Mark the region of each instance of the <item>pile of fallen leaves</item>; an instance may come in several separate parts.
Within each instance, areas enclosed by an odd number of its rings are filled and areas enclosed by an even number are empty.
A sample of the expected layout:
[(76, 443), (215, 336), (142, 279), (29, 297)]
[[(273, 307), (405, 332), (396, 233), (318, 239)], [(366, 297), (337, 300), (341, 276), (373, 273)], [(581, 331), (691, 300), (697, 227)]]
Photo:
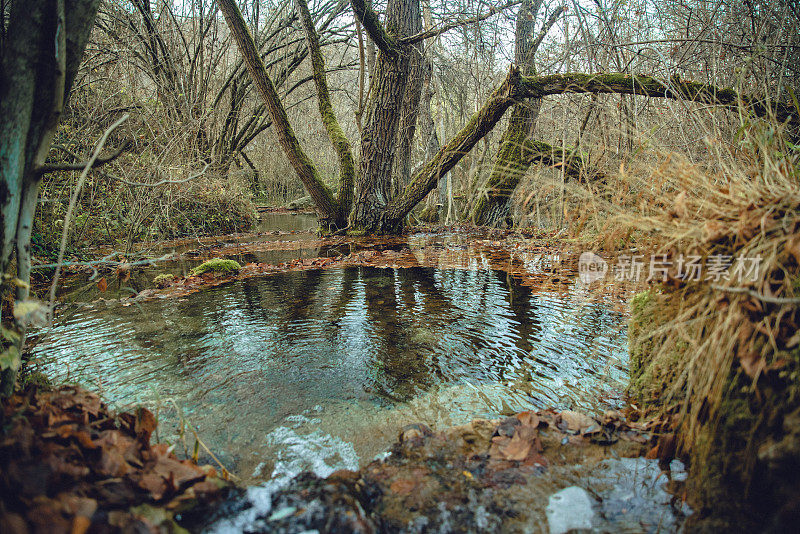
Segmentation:
[(133, 413), (115, 414), (93, 394), (75, 387), (63, 387), (53, 390), (31, 388), (6, 399), (2, 406), (0, 447), (0, 533), (45, 532), (101, 532), (122, 530), (140, 532), (180, 531), (177, 521), (191, 517), (210, 504), (220, 500), (229, 484), (217, 477), (213, 468), (177, 459), (166, 444), (150, 445), (150, 437), (156, 426), (155, 416), (145, 408), (139, 408)]

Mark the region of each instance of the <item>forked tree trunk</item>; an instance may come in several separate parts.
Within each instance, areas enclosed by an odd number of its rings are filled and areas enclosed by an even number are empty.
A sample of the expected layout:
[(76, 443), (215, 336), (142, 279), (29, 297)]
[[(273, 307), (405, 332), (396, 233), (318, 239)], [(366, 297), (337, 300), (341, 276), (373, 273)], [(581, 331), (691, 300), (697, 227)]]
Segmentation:
[[(406, 216), (473, 147), (497, 124), (509, 107), (524, 101), (564, 93), (625, 94), (696, 101), (738, 109), (743, 105), (755, 114), (799, 123), (793, 106), (746, 98), (732, 90), (675, 79), (663, 81), (651, 77), (620, 74), (586, 74), (574, 73), (545, 76), (524, 76), (513, 66), (506, 78), (465, 126), (426, 163), (415, 172), (408, 186), (394, 199), (389, 198), (392, 168), (395, 158), (399, 123), (407, 87), (413, 46), (423, 40), (438, 35), (438, 31), (414, 33), (420, 26), (420, 0), (389, 0), (384, 25), (365, 0), (349, 0), (355, 15), (379, 51), (371, 86), (366, 118), (362, 133), (361, 156), (355, 182), (355, 199), (349, 221), (351, 233), (397, 233), (403, 229)], [(267, 103), (283, 148), (320, 211), (333, 218), (340, 214), (336, 201), (321, 181), (312, 162), (305, 154), (291, 131), (285, 112), (269, 79), (233, 0), (217, 0), (245, 57), (250, 71)], [(559, 157), (578, 161), (566, 151), (524, 139), (519, 145), (524, 149), (516, 155), (525, 166), (538, 159), (552, 161)], [(560, 13), (557, 9), (531, 46), (533, 51)], [(522, 109), (515, 121), (525, 127), (533, 116)], [(324, 81), (324, 72), (315, 66), (319, 97), (327, 99), (318, 82)], [(337, 149), (346, 146), (337, 141), (328, 121), (324, 121), (330, 137)], [(328, 102), (319, 104), (322, 115), (333, 116)], [(314, 38), (309, 38), (310, 24), (305, 24), (309, 46), (314, 47)], [(444, 24), (442, 31), (455, 26)]]
[[(374, 11), (369, 10), (362, 0), (352, 0), (355, 13), (379, 50), (361, 137), (361, 153), (358, 173), (356, 178), (354, 208), (350, 218), (350, 226), (356, 231), (372, 232), (380, 231), (382, 214), (390, 200), (391, 179), (397, 146), (398, 128), (403, 108), (415, 45), (401, 42), (402, 38), (419, 33), (422, 26), (419, 0), (388, 0), (385, 22), (382, 26)], [(414, 123), (417, 118), (414, 110)], [(417, 94), (416, 103), (420, 100)]]

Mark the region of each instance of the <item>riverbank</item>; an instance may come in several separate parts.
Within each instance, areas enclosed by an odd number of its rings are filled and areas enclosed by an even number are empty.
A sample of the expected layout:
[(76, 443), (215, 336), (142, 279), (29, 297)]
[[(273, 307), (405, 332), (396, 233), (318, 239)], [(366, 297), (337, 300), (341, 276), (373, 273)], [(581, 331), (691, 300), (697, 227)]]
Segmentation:
[(33, 386), (9, 398), (3, 405), (3, 433), (0, 478), (4, 497), (0, 520), (3, 532), (176, 532), (197, 530), (295, 532), (306, 530), (368, 532), (414, 532), (418, 530), (532, 532), (556, 526), (609, 525), (647, 529), (659, 524), (677, 528), (687, 512), (679, 497), (683, 476), (658, 469), (656, 457), (657, 425), (628, 423), (620, 412), (609, 412), (597, 419), (571, 411), (524, 412), (501, 420), (481, 420), (435, 432), (422, 424), (401, 428), (398, 440), (388, 453), (357, 471), (337, 471), (324, 480), (306, 472), (280, 488), (267, 484), (245, 490), (219, 476), (217, 469), (177, 458), (169, 445), (149, 443), (156, 424), (154, 416), (144, 408), (116, 415), (91, 392), (68, 386), (52, 390)]

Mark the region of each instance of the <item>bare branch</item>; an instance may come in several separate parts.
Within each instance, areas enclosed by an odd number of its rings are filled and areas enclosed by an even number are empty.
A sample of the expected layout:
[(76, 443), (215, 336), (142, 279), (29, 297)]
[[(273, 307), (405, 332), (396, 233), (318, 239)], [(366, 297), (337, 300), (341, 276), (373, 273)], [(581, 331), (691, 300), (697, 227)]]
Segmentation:
[[(89, 164), (88, 160), (77, 163), (62, 163), (44, 164), (37, 168), (36, 172), (39, 177), (49, 173), (61, 171), (73, 171), (84, 170)], [(125, 140), (121, 146), (108, 155), (96, 157), (90, 168), (96, 168), (111, 162), (118, 158), (131, 144), (131, 140)], [(52, 147), (58, 149), (71, 155), (76, 159), (80, 159), (73, 152), (60, 145), (53, 145)]]
[[(70, 203), (65, 214), (57, 264), (63, 262), (72, 216), (79, 193), (88, 175), (89, 170), (93, 167), (108, 138), (112, 132), (129, 118), (129, 114), (125, 114), (108, 128), (102, 136), (78, 180), (70, 199)], [(50, 306), (52, 309), (55, 299), (57, 286), (61, 272), (61, 267), (57, 266), (50, 289)]]
[(130, 186), (143, 187), (155, 187), (172, 184), (182, 184), (203, 176), (206, 172), (210, 165), (208, 162), (200, 171), (184, 179), (172, 180), (166, 179), (151, 183), (137, 182), (132, 182), (116, 176), (104, 173), (103, 176), (125, 184)]
[(517, 5), (521, 3), (521, 0), (513, 0), (501, 6), (491, 8), (488, 12), (484, 14), (446, 24), (437, 28), (433, 28), (425, 31), (399, 40), (400, 44), (413, 44), (431, 38), (435, 37), (453, 29), (463, 26), (480, 22), (487, 19), (504, 10)]

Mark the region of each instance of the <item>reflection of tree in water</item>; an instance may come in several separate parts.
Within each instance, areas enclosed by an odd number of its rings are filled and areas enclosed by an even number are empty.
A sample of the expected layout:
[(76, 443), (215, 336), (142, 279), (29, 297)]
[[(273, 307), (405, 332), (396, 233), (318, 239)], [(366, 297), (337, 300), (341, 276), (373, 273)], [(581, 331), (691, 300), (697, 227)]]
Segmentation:
[[(431, 374), (432, 369), (428, 362), (431, 348), (416, 341), (415, 334), (419, 327), (418, 320), (414, 315), (413, 308), (416, 304), (416, 297), (409, 302), (407, 297), (413, 297), (417, 290), (427, 297), (426, 289), (420, 285), (416, 291), (412, 288), (413, 280), (408, 269), (390, 270), (371, 268), (363, 268), (362, 273), (364, 280), (364, 303), (368, 321), (372, 327), (378, 343), (373, 361), (377, 367), (378, 379), (375, 385), (377, 395), (397, 401), (408, 400), (421, 390), (430, 387), (436, 380)], [(399, 294), (406, 298), (398, 299)]]

